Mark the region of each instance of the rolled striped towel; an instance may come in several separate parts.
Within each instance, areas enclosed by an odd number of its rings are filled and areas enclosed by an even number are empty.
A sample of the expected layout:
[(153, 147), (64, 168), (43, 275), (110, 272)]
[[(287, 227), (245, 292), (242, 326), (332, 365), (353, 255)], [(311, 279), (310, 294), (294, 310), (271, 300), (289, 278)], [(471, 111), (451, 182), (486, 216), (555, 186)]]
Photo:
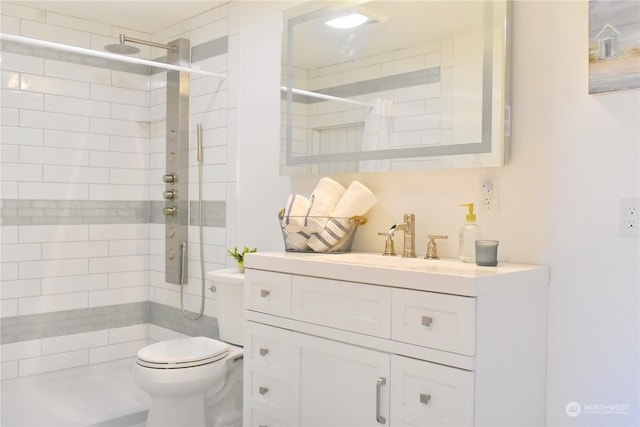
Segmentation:
[(304, 232), (298, 231), (300, 232), (285, 233), (285, 245), (287, 250), (306, 251), (309, 249), (307, 242), (310, 236)]
[(325, 229), (320, 233), (311, 235), (306, 244), (315, 252), (326, 252), (333, 249), (333, 250), (337, 249), (336, 244), (348, 233), (352, 226), (350, 218), (331, 218), (326, 224)]
[(349, 186), (330, 215), (338, 218), (343, 217), (350, 218), (354, 216), (361, 216), (366, 214), (377, 202), (377, 197), (368, 188), (358, 181), (353, 181)]
[(322, 177), (319, 181), (311, 195), (310, 200), (311, 204), (308, 211), (308, 216), (321, 217), (329, 217), (341, 198), (345, 192), (345, 188), (338, 182), (328, 177)]
[(288, 233), (293, 233), (304, 230), (305, 226), (305, 217), (310, 207), (310, 201), (305, 197), (298, 194), (291, 194), (288, 198), (282, 222), (284, 230)]

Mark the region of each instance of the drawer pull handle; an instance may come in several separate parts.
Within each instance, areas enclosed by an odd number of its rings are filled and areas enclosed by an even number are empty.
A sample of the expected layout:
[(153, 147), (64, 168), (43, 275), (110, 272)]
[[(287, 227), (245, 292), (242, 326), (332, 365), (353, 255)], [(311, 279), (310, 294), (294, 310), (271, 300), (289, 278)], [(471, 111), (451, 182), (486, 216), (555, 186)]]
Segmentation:
[(262, 395), (264, 395), (270, 390), (266, 387), (260, 386), (259, 389), (259, 393)]
[(265, 356), (269, 353), (269, 349), (267, 348), (260, 348), (259, 351), (260, 356)]
[(427, 404), (428, 404), (431, 398), (430, 394), (426, 394), (422, 393), (420, 395), (420, 402), (426, 405)]
[(381, 390), (382, 386), (386, 384), (386, 378), (382, 377), (378, 377), (376, 385), (376, 419), (378, 423), (382, 424), (386, 424), (386, 418), (380, 414), (381, 404)]
[(270, 295), (270, 291), (262, 289), (260, 292), (260, 296), (263, 298), (265, 298), (269, 296)]
[(421, 321), (422, 325), (428, 327), (429, 327), (432, 325), (433, 319), (432, 317), (426, 316), (422, 316)]

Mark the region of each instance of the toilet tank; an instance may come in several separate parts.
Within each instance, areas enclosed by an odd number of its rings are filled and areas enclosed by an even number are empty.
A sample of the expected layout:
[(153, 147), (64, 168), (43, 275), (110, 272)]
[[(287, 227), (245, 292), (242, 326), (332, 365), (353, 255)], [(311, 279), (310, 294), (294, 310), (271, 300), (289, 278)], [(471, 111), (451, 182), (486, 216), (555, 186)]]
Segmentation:
[(212, 283), (215, 288), (215, 302), (216, 306), (219, 331), (219, 339), (228, 343), (243, 346), (243, 325), (244, 319), (243, 315), (244, 301), (244, 274), (237, 271), (237, 269), (224, 269), (208, 272), (206, 275), (207, 279)]

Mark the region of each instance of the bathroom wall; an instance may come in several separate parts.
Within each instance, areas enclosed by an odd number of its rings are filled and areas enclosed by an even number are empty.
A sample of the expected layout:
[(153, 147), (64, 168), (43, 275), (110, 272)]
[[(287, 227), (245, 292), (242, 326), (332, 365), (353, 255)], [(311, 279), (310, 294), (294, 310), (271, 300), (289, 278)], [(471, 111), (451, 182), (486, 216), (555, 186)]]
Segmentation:
[[(618, 236), (620, 199), (639, 196), (640, 91), (588, 96), (588, 1), (516, 1), (514, 8), (512, 161), (501, 168), (370, 174), (333, 175), (344, 185), (357, 178), (375, 191), (381, 201), (368, 213), (369, 222), (358, 230), (354, 249), (376, 252), (383, 250), (383, 241), (375, 234), (401, 219), (405, 211), (417, 214), (417, 250), (420, 256), (425, 254), (427, 233), (447, 234), (450, 238), (438, 244), (441, 256), (456, 257), (458, 228), (464, 223), (464, 211), (458, 204), (479, 201), (483, 179), (498, 178), (498, 210), (491, 213), (480, 209), (477, 218), (486, 236), (500, 240), (500, 261), (547, 264), (551, 272), (548, 313), (539, 313), (548, 320), (547, 424), (551, 426), (570, 425), (639, 425), (639, 377), (639, 239)], [(239, 239), (256, 243), (261, 250), (284, 250), (274, 213), (285, 204), (288, 192), (310, 193), (319, 177), (297, 177), (285, 182), (277, 174), (279, 79), (280, 20), (279, 11), (294, 4), (285, 2), (242, 2), (246, 27), (242, 44), (240, 114), (241, 131), (239, 137)], [(565, 409), (570, 402), (580, 403), (583, 413), (571, 418)], [(259, 194), (269, 194), (267, 201)]]
[[(28, 47), (4, 44), (2, 55), (2, 278), (1, 291), (2, 311), (2, 379), (134, 356), (137, 350), (150, 341), (183, 335), (218, 335), (212, 294), (207, 291), (205, 318), (196, 324), (185, 321), (179, 308), (179, 286), (164, 284), (164, 221), (161, 215), (165, 148), (166, 73), (150, 74), (147, 68), (102, 61), (97, 67), (54, 51), (35, 51)], [(204, 157), (203, 175), (205, 272), (225, 267), (230, 258), (224, 252), (235, 240), (235, 170), (234, 165), (233, 132), (229, 130), (228, 96), (238, 97), (228, 84), (212, 77), (191, 76), (191, 111), (190, 199), (198, 199), (195, 123), (203, 123)], [(211, 71), (226, 72), (228, 60), (228, 7), (224, 6), (179, 23), (156, 34), (147, 34), (10, 4), (2, 7), (2, 32), (101, 50), (105, 44), (117, 42), (117, 34), (166, 42), (182, 36), (191, 40), (193, 64)], [(197, 312), (200, 305), (201, 284), (197, 204), (192, 201), (189, 234), (189, 284), (185, 288), (185, 307)], [(142, 47), (141, 56), (148, 58), (163, 56), (164, 51)]]

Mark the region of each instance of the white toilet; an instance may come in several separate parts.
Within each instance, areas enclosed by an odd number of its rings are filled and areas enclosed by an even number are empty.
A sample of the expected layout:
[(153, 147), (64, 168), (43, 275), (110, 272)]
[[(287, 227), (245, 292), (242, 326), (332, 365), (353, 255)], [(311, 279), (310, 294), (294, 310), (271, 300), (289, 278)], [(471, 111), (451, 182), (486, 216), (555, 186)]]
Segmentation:
[(220, 341), (205, 337), (188, 337), (159, 342), (146, 346), (138, 351), (133, 373), (140, 388), (148, 393), (151, 399), (146, 427), (165, 426), (242, 426), (242, 377), (243, 335), (243, 295), (244, 275), (234, 270), (218, 270), (206, 274), (215, 287)]

